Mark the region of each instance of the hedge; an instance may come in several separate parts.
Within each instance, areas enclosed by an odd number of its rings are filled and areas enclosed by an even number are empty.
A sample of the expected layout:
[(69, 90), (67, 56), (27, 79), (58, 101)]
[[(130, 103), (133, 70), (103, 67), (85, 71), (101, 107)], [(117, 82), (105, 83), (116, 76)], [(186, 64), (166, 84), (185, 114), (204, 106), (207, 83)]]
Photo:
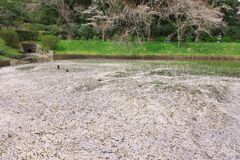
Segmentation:
[(19, 37), (20, 41), (37, 41), (39, 38), (39, 33), (34, 31), (28, 31), (22, 30), (18, 30), (16, 31)]

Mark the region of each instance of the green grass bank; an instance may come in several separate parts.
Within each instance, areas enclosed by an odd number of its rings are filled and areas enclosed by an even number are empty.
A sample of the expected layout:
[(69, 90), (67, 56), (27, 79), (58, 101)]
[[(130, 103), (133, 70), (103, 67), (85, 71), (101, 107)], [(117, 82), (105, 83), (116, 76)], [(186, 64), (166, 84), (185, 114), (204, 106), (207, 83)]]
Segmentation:
[(134, 56), (141, 56), (170, 55), (175, 55), (198, 56), (240, 56), (240, 43), (220, 43), (220, 44), (212, 42), (190, 43), (188, 42), (184, 43), (179, 49), (177, 43), (150, 42), (146, 42), (139, 44), (135, 44), (127, 45), (124, 43), (118, 42), (114, 42), (106, 41), (108, 42), (94, 40), (90, 41), (78, 40), (62, 40), (59, 45), (57, 49), (55, 50), (57, 54), (71, 54), (94, 55), (100, 55), (109, 56), (113, 55)]

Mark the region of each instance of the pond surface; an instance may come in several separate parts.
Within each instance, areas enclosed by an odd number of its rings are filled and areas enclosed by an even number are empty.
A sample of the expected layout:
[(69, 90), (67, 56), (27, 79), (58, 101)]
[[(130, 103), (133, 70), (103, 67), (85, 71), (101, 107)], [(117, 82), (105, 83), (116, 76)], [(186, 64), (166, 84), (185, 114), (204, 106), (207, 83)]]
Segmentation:
[[(77, 60), (75, 61), (58, 61), (49, 63), (25, 65), (1, 68), (0, 75), (0, 159), (6, 160), (13, 159), (64, 159), (68, 160), (77, 159), (201, 159), (240, 159), (240, 83), (238, 63), (220, 67), (206, 62), (197, 63), (177, 62), (135, 61), (89, 60)], [(61, 70), (56, 69), (58, 64)]]

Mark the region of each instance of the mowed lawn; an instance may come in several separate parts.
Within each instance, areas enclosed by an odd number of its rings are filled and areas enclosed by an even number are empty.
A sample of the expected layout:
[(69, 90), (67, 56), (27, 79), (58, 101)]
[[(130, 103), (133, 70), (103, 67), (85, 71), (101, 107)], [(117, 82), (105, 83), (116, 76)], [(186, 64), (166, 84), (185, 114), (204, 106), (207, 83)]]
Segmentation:
[(107, 42), (95, 40), (88, 41), (82, 40), (62, 40), (59, 45), (57, 49), (55, 50), (57, 54), (72, 54), (95, 55), (124, 55), (129, 56), (136, 55), (134, 56), (141, 55), (197, 55), (220, 56), (240, 56), (240, 43), (223, 43), (217, 44), (219, 43), (209, 42), (191, 43), (189, 42), (183, 43), (179, 49), (177, 43), (150, 42), (145, 42), (138, 44), (128, 44), (120, 42), (113, 42), (107, 41)]

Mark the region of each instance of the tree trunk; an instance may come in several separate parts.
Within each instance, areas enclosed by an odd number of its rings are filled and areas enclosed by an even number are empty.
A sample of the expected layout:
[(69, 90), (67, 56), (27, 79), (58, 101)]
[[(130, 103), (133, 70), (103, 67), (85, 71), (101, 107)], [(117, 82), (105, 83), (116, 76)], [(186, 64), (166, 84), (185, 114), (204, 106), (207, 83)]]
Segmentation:
[(73, 34), (71, 28), (68, 28), (68, 38), (69, 40), (73, 39)]
[(105, 41), (106, 41), (106, 36), (105, 29), (102, 29), (102, 40)]
[(73, 29), (72, 31), (73, 28), (70, 22), (68, 21), (66, 21), (67, 29), (67, 35), (68, 33), (67, 38), (70, 40), (74, 39), (73, 38)]
[(195, 37), (195, 42), (199, 42), (200, 38), (200, 33), (198, 32), (196, 32)]
[(178, 50), (179, 50), (183, 42), (184, 38), (183, 39), (184, 35), (184, 32), (182, 30), (178, 30), (178, 36), (177, 34), (178, 40)]
[(151, 37), (151, 27), (149, 27), (148, 32), (148, 41), (150, 41)]

